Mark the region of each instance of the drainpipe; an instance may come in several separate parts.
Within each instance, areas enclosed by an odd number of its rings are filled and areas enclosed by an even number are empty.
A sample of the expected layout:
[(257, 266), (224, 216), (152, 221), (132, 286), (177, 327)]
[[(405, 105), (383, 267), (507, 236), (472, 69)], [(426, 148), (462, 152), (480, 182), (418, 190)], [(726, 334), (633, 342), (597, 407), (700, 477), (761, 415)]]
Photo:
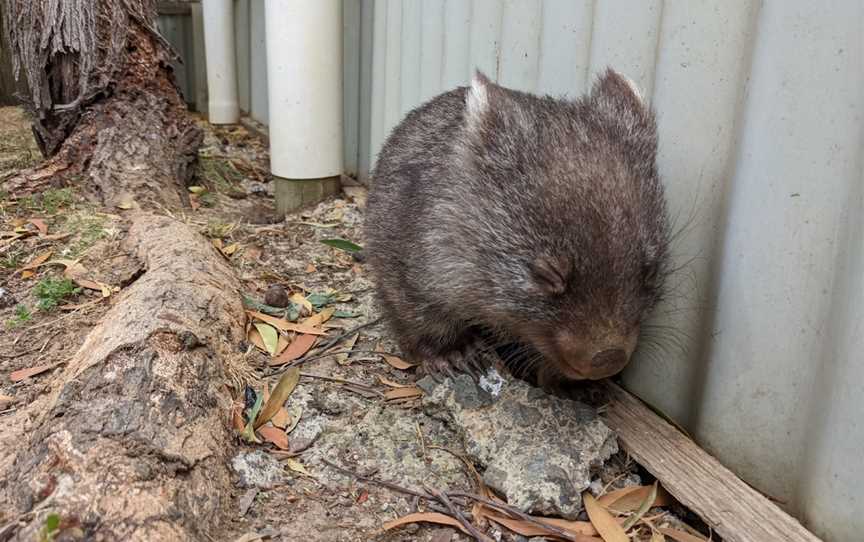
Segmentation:
[(322, 200), (339, 191), (339, 178), (343, 171), (342, 98), (342, 8), (340, 0), (266, 0), (266, 37), (271, 171), (275, 179), (277, 213), (283, 214)]
[(239, 122), (239, 111), (233, 19), (233, 0), (203, 0), (202, 4), (204, 25), (204, 39), (205, 43), (207, 82), (209, 98), (208, 103), (209, 121), (213, 124), (234, 124)]

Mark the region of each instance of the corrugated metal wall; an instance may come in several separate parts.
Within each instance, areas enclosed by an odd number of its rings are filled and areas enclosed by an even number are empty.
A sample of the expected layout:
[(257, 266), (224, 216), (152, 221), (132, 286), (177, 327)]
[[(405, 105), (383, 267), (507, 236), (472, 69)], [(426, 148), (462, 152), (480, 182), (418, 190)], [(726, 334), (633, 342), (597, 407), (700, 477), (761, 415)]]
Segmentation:
[(659, 355), (643, 352), (624, 376), (629, 387), (687, 427), (696, 439), (752, 484), (776, 498), (818, 533), (837, 541), (859, 540), (864, 529), (864, 308), (864, 157), (862, 25), (864, 3), (854, 0), (818, 3), (802, 0), (740, 1), (674, 0), (432, 0), (377, 0), (374, 4), (371, 110), (368, 152), (373, 155), (394, 124), (418, 102), (468, 80), (475, 65), (502, 84), (523, 90), (575, 96), (583, 92), (596, 72), (610, 64), (635, 80), (657, 109), (661, 144), (659, 162), (681, 233), (673, 250), (684, 269), (674, 277), (675, 295), (655, 316), (665, 347)]
[[(361, 0), (344, 3), (346, 168), (366, 178), (381, 142), (406, 111), (437, 93), (467, 82), (475, 65), (502, 84), (523, 90), (574, 96), (584, 91), (595, 73), (610, 64), (635, 80), (657, 109), (660, 138), (659, 164), (680, 233), (673, 249), (683, 268), (673, 279), (674, 296), (654, 317), (664, 349), (657, 355), (641, 352), (625, 375), (628, 387), (686, 426), (697, 440), (745, 479), (777, 500), (830, 542), (860, 540), (864, 527), (864, 242), (864, 2), (789, 0)], [(239, 21), (238, 37), (250, 41), (247, 94), (251, 116), (266, 123), (266, 80), (263, 45), (263, 1), (235, 0), (248, 11), (250, 34)]]

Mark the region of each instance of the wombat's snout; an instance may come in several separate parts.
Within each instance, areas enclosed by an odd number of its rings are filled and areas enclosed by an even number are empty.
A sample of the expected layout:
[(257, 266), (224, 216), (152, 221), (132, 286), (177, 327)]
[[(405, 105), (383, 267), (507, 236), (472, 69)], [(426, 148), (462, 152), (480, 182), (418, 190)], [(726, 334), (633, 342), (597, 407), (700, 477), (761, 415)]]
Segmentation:
[[(591, 361), (592, 375), (588, 378), (604, 378), (613, 375), (623, 369), (630, 358), (623, 349), (617, 348), (603, 350), (594, 354)], [(602, 376), (594, 376), (595, 374)]]
[(609, 377), (623, 370), (629, 361), (632, 352), (635, 346), (635, 333), (625, 337), (607, 335), (603, 341), (592, 341), (568, 332), (562, 332), (556, 337), (555, 352), (555, 359), (565, 377), (576, 380), (597, 380)]

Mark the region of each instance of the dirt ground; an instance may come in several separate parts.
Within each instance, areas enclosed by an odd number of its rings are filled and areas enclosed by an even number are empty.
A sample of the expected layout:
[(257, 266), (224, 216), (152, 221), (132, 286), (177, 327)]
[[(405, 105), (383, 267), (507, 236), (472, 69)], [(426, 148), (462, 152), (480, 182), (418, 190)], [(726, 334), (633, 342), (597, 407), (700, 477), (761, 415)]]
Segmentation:
[[(464, 443), (446, 423), (426, 414), (415, 397), (398, 397), (394, 390), (411, 389), (416, 378), (414, 369), (388, 363), (373, 351), (397, 352), (381, 325), (362, 327), (354, 344), (341, 343), (349, 355), (312, 358), (302, 364), (300, 381), (285, 405), (299, 422), (288, 434), (287, 452), (270, 443), (251, 444), (238, 437), (231, 452), (236, 479), (229, 516), (219, 530), (201, 529), (210, 540), (321, 540), (441, 541), (471, 539), (451, 527), (424, 523), (383, 531), (383, 523), (418, 509), (413, 498), (382, 486), (361, 482), (327, 467), (326, 461), (408, 487), (474, 490), (476, 483), (463, 463)], [(123, 288), (140, 270), (126, 267), (120, 242), (129, 228), (122, 208), (104, 209), (86, 203), (73, 187), (53, 190), (13, 202), (4, 193), (0, 199), (0, 472), (9, 472), (21, 434), (29, 433), (50, 392), (57, 387), (58, 368), (75, 353)], [(362, 245), (363, 189), (358, 189), (281, 220), (274, 220), (273, 187), (268, 175), (266, 146), (242, 127), (214, 129), (202, 122), (207, 132), (192, 196), (193, 208), (161, 210), (193, 226), (219, 249), (241, 279), (238, 288), (253, 303), (262, 302), (268, 289), (280, 285), (289, 294), (298, 294), (335, 310), (327, 324), (330, 337), (377, 319), (367, 269), (349, 253), (320, 242), (338, 238)], [(272, 356), (254, 346), (254, 332), (248, 342), (235, 345), (242, 361), (227, 368), (226, 390), (240, 406), (250, 391), (274, 390), (285, 368), (271, 365)], [(17, 108), (0, 108), (0, 178), (40, 160), (26, 120)], [(639, 468), (620, 453), (598, 472), (592, 490), (601, 491), (641, 482)], [(681, 525), (674, 515), (654, 508), (650, 514), (655, 525)], [(488, 531), (494, 540), (528, 540), (498, 525)], [(0, 526), (14, 519), (8, 506), (0, 506)], [(634, 539), (655, 540), (647, 527)], [(65, 270), (74, 267), (76, 280), (66, 280)], [(166, 251), (173, 241), (164, 239)]]

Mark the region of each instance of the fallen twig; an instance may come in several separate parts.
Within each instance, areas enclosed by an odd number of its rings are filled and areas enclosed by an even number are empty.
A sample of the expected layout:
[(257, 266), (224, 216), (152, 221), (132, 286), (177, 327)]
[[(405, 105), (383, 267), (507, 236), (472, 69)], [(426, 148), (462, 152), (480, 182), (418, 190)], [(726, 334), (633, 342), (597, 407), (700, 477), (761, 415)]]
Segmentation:
[[(580, 542), (580, 538), (558, 527), (536, 519), (530, 515), (512, 506), (494, 501), (476, 494), (460, 491), (441, 492), (448, 500), (452, 497), (460, 497), (475, 501), (545, 529), (568, 541), (575, 542)], [(362, 475), (330, 462), (325, 459), (320, 460), (326, 465), (345, 474), (367, 482), (382, 486), (404, 494), (412, 495), (416, 498), (421, 498), (428, 501), (441, 502), (446, 505), (438, 496), (409, 488), (403, 487), (393, 483)]]
[[(360, 324), (316, 346), (310, 353), (314, 353), (314, 357), (324, 352), (329, 348), (350, 337), (360, 330), (377, 324), (383, 319), (380, 317), (362, 324)], [(299, 361), (308, 361), (301, 357)]]
[(403, 487), (393, 483), (365, 476), (337, 465), (325, 459), (320, 460), (326, 465), (349, 476), (351, 476), (361, 480), (388, 488), (398, 492), (429, 500), (434, 498), (427, 493), (409, 488)]
[(482, 533), (470, 522), (464, 516), (447, 496), (445, 493), (430, 487), (426, 487), (425, 489), (440, 500), (447, 508), (452, 516), (454, 516), (473, 537), (482, 542), (492, 542), (492, 539)]
[(475, 501), (505, 513), (553, 532), (558, 536), (573, 542), (579, 542), (579, 539), (572, 534), (554, 525), (538, 520), (530, 515), (512, 506), (489, 499), (475, 494), (458, 491), (447, 492), (447, 496), (458, 496)]

